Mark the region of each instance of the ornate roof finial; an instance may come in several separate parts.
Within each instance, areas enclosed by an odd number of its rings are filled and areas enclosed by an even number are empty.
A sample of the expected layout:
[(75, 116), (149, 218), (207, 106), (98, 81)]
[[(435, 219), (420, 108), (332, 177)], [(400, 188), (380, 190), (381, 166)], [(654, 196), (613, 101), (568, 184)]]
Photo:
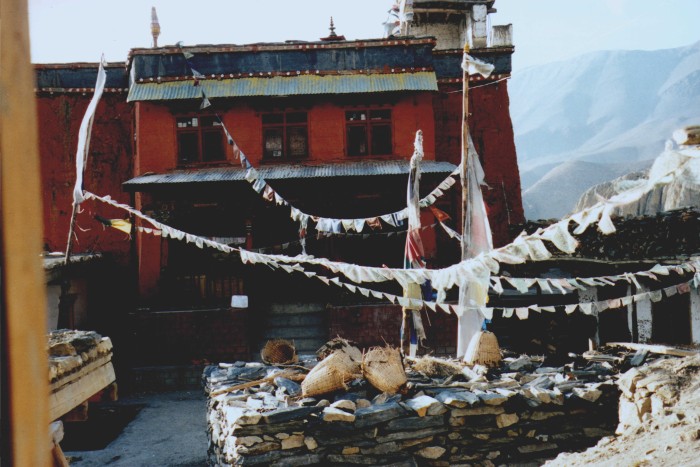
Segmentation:
[(331, 15), (330, 20), (330, 28), (329, 26), (330, 33), (329, 37), (337, 37), (337, 35), (335, 32), (335, 28), (333, 18)]
[(328, 37), (322, 38), (319, 40), (324, 41), (346, 41), (345, 36), (336, 34), (335, 29), (336, 29), (334, 23), (332, 15), (330, 18), (330, 28), (329, 26), (330, 33)]
[(153, 39), (153, 47), (157, 48), (158, 46), (157, 41), (161, 31), (155, 7), (152, 7), (151, 16), (151, 32)]

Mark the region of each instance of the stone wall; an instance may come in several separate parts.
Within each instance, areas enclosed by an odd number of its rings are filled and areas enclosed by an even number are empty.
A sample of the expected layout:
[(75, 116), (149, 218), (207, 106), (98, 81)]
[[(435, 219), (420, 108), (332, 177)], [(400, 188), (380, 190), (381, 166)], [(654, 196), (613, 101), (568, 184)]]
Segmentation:
[[(581, 370), (571, 368), (534, 368), (528, 358), (511, 361), (498, 375), (466, 369), (464, 378), (451, 378), (439, 384), (409, 371), (409, 388), (404, 395), (377, 394), (364, 380), (354, 380), (348, 391), (315, 398), (301, 398), (299, 384), (274, 374), (283, 370), (257, 363), (242, 363), (206, 367), (204, 374), (205, 384), (209, 392), (208, 413), (209, 461), (211, 465), (271, 465), (275, 466), (332, 465), (452, 466), (461, 464), (490, 466), (523, 462), (541, 462), (565, 451), (580, 450), (593, 445), (602, 437), (613, 434), (617, 421), (617, 389), (610, 374), (598, 367)], [(216, 394), (239, 383), (267, 377), (270, 382), (261, 386)]]

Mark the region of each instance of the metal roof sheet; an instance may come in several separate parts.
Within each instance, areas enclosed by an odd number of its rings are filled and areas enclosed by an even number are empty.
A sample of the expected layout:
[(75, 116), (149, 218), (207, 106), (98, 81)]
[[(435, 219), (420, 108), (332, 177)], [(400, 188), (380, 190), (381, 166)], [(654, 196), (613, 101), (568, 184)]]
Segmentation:
[[(317, 164), (285, 164), (264, 166), (257, 169), (263, 178), (270, 180), (361, 176), (402, 175), (409, 174), (409, 162), (405, 160), (379, 161), (363, 161)], [(220, 167), (218, 168), (209, 168), (177, 170), (159, 174), (147, 174), (136, 177), (123, 183), (124, 187), (136, 189), (143, 186), (154, 185), (161, 186), (165, 185), (210, 182), (224, 182), (241, 181), (245, 179), (245, 171), (240, 167)], [(457, 167), (453, 164), (442, 161), (422, 161), (421, 166), (422, 173), (451, 173)]]
[(193, 86), (192, 80), (182, 81), (135, 83), (131, 86), (127, 100), (128, 102), (137, 101), (189, 99), (199, 99), (203, 90), (209, 98), (230, 97), (302, 95), (326, 94), (365, 93), (397, 91), (437, 91), (437, 80), (434, 72), (418, 72), (412, 73), (333, 75), (320, 76), (304, 75), (285, 77), (226, 79), (214, 80), (202, 80), (198, 86)]

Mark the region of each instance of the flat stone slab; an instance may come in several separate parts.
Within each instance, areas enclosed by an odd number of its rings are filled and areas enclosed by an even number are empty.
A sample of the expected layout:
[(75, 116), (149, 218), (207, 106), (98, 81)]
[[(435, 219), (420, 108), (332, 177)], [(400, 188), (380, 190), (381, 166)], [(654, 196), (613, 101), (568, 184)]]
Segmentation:
[(356, 418), (355, 422), (355, 426), (359, 428), (367, 427), (391, 420), (407, 414), (407, 411), (397, 402), (391, 402), (383, 404), (377, 404), (366, 408), (358, 409), (355, 413)]
[(279, 409), (263, 414), (262, 417), (265, 423), (272, 424), (282, 423), (293, 420), (304, 418), (312, 414), (321, 412), (322, 408), (318, 407), (292, 407), (286, 408)]
[(463, 408), (477, 404), (480, 398), (470, 391), (448, 391), (440, 391), (435, 397), (439, 401), (452, 408)]
[(406, 431), (412, 431), (441, 426), (445, 425), (444, 417), (437, 415), (438, 416), (414, 417), (410, 417), (392, 420), (385, 425), (385, 430), (389, 432)]
[(447, 410), (443, 404), (433, 397), (423, 395), (406, 401), (405, 404), (413, 410), (419, 417), (423, 417), (427, 415), (439, 415), (445, 413)]
[(356, 403), (351, 400), (345, 399), (341, 399), (329, 405), (332, 408), (344, 410), (348, 412), (355, 412), (357, 408)]
[(497, 406), (501, 405), (507, 401), (508, 397), (498, 393), (486, 393), (480, 394), (478, 396), (484, 404), (492, 406)]
[(356, 417), (354, 414), (345, 411), (338, 408), (331, 407), (327, 407), (323, 409), (323, 421), (328, 422), (346, 422), (351, 423), (355, 421)]
[(283, 388), (290, 396), (294, 397), (298, 396), (301, 392), (301, 385), (293, 381), (286, 378), (280, 377), (276, 377), (274, 380), (275, 385), (280, 388)]

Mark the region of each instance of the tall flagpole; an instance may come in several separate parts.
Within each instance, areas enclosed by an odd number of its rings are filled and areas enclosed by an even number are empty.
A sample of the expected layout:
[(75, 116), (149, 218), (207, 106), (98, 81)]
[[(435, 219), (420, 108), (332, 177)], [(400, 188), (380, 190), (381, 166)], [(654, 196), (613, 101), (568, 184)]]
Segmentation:
[[(492, 249), (492, 242), (488, 219), (480, 186), (484, 183), (484, 174), (471, 141), (469, 130), (469, 79), (471, 73), (478, 73), (485, 77), (490, 76), (494, 66), (469, 57), (469, 45), (465, 42), (463, 62), (463, 100), (461, 164), (460, 168), (462, 183), (462, 204), (461, 208), (462, 220), (462, 261), (466, 261), (479, 254)], [(479, 331), (483, 324), (483, 318), (477, 307), (485, 306), (488, 299), (488, 274), (471, 269), (469, 273), (465, 271), (460, 283), (458, 314), (459, 318), (457, 348), (458, 358), (463, 358), (470, 341)]]
[[(470, 223), (469, 202), (469, 185), (468, 168), (469, 146), (469, 122), (468, 118), (469, 108), (469, 73), (467, 67), (463, 67), (463, 107), (462, 114), (461, 155), (460, 170), (462, 189), (461, 217), (462, 221), (461, 254), (461, 260), (463, 261), (469, 258), (468, 252), (470, 236), (469, 221)], [(464, 327), (467, 326), (464, 316), (466, 310), (462, 309), (458, 319), (457, 358), (462, 359), (465, 354), (467, 345)], [(466, 306), (465, 300), (468, 284), (463, 281), (460, 284), (458, 305)], [(464, 54), (468, 54), (470, 50), (467, 37), (464, 47)]]

